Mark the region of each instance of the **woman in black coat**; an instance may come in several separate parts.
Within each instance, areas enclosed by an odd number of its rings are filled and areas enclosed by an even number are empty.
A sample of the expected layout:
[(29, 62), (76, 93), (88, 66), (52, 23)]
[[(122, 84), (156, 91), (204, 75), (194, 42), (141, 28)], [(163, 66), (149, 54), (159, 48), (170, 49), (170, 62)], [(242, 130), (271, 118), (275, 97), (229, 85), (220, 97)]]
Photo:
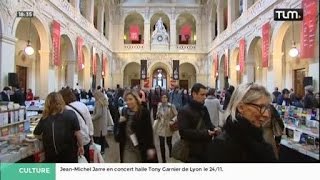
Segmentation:
[(147, 108), (141, 105), (141, 100), (140, 102), (139, 95), (134, 91), (130, 91), (124, 96), (127, 106), (127, 107), (122, 110), (121, 116), (119, 121), (120, 125), (119, 134), (121, 135), (119, 141), (122, 143), (123, 147), (121, 154), (122, 156), (121, 158), (123, 163), (130, 163), (153, 162), (157, 162), (157, 157), (155, 149), (153, 135), (153, 131), (150, 118), (150, 114)]
[(259, 85), (250, 83), (251, 84), (243, 84), (238, 87), (232, 96), (227, 110), (230, 114), (226, 121), (224, 128), (224, 132), (216, 138), (213, 141), (209, 146), (207, 153), (208, 158), (208, 162), (275, 162), (276, 160), (272, 147), (264, 141), (262, 126), (270, 120), (270, 114), (269, 105), (271, 102), (271, 96), (264, 87)]

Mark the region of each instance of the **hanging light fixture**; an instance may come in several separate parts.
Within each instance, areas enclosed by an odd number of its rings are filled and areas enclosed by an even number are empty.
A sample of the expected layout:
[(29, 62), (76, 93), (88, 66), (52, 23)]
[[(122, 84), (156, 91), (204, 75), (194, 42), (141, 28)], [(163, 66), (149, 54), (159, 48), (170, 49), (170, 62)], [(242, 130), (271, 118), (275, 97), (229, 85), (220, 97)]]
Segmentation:
[(288, 53), (290, 57), (294, 58), (298, 56), (299, 52), (297, 48), (296, 49), (296, 44), (294, 38), (294, 25), (292, 20), (292, 47), (289, 51), (289, 53)]
[(29, 56), (34, 54), (34, 50), (32, 46), (31, 45), (31, 18), (30, 16), (29, 25), (29, 39), (28, 39), (26, 48), (24, 50), (27, 55), (29, 55)]
[(84, 69), (85, 65), (83, 63), (81, 67), (83, 68), (81, 69)]

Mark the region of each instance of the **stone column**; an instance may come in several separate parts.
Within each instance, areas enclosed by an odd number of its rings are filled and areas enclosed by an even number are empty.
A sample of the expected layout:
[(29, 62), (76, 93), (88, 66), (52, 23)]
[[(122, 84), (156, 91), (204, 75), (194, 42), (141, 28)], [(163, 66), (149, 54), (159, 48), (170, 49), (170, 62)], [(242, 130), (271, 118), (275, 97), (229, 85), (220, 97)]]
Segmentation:
[(102, 88), (102, 60), (100, 59), (98, 59), (96, 60), (101, 62), (97, 62), (97, 66), (96, 79), (96, 86), (100, 85)]
[(85, 16), (89, 22), (93, 24), (94, 18), (94, 0), (86, 0), (85, 3), (86, 3), (86, 7)]
[(39, 95), (41, 99), (45, 99), (47, 96), (49, 92), (49, 80), (48, 76), (49, 66), (50, 55), (50, 51), (45, 51), (39, 50), (40, 62), (40, 93)]
[(70, 2), (75, 9), (77, 13), (78, 12), (80, 11), (80, 0), (71, 0)]
[(223, 7), (223, 0), (218, 0), (217, 11), (217, 22), (218, 20), (217, 24), (218, 28), (217, 27), (218, 33), (218, 34), (222, 34), (221, 33), (224, 29), (224, 22)]
[(200, 22), (196, 22), (196, 39), (197, 37), (196, 42), (196, 50), (200, 50), (202, 46), (202, 42), (201, 37), (202, 39), (201, 35), (202, 35), (201, 31), (202, 33), (201, 25), (201, 20), (199, 20)]
[(105, 15), (104, 17), (105, 9), (104, 7), (101, 3), (98, 8), (97, 19), (97, 30), (101, 33), (103, 34), (104, 24), (104, 19)]
[(175, 19), (171, 19), (170, 22), (170, 51), (174, 51), (176, 50), (177, 40), (176, 24)]
[(237, 14), (239, 14), (239, 6), (238, 8), (239, 4), (238, 0), (228, 0), (228, 9), (227, 7), (228, 15), (228, 24), (227, 22), (228, 26), (226, 27), (230, 28), (232, 23), (236, 18)]
[(150, 21), (146, 20), (145, 19), (144, 26), (144, 49), (148, 51), (150, 51), (150, 45), (151, 39), (150, 35), (151, 37), (150, 28)]
[(73, 88), (75, 85), (75, 80), (74, 76), (76, 72), (75, 73), (76, 61), (72, 60), (67, 60), (67, 72), (66, 85), (70, 87), (71, 88)]
[(109, 13), (107, 9), (105, 9), (105, 13), (104, 18), (106, 22), (105, 31), (104, 29), (105, 33), (105, 37), (109, 40), (111, 40), (108, 38), (112, 37), (108, 34), (111, 32), (111, 27), (112, 27), (111, 23), (111, 19), (108, 15), (108, 13)]
[(212, 19), (210, 23), (209, 29), (210, 29), (209, 33), (211, 33), (211, 40), (208, 42), (211, 42), (215, 37), (215, 28), (216, 30), (215, 20), (217, 16), (217, 15), (216, 11), (212, 12), (215, 14), (212, 15)]
[(1, 50), (0, 57), (0, 86), (1, 92), (3, 88), (8, 85), (8, 73), (15, 72), (15, 49), (16, 39), (15, 37), (7, 36), (3, 34), (1, 35), (0, 33), (0, 52)]
[(82, 87), (86, 89), (86, 90), (90, 89), (91, 85), (90, 81), (91, 82), (90, 70), (91, 66), (90, 68), (90, 63), (92, 55), (91, 56), (91, 51), (88, 51), (87, 57), (86, 55), (85, 58), (85, 66), (83, 70), (84, 72), (84, 87)]
[(283, 77), (284, 79), (283, 72), (283, 66), (282, 62), (283, 54), (280, 50), (280, 52), (274, 52), (273, 56), (272, 57), (273, 65), (274, 80), (273, 85), (274, 83), (274, 87), (278, 87), (280, 90), (284, 88)]

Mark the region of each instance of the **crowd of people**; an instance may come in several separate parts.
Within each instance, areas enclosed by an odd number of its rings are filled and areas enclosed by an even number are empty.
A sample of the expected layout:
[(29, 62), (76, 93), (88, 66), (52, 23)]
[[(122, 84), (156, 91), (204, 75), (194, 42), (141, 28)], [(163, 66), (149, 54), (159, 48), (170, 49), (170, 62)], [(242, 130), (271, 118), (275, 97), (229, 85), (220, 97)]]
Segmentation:
[[(165, 90), (158, 86), (149, 91), (136, 86), (132, 88), (120, 88), (118, 85), (116, 90), (104, 89), (100, 86), (93, 90), (86, 91), (82, 89), (63, 88), (58, 92), (51, 93), (47, 96), (42, 117), (33, 134), (42, 138), (45, 154), (45, 162), (69, 162), (76, 163), (78, 155), (84, 155), (88, 162), (90, 162), (89, 146), (95, 143), (101, 145), (101, 154), (104, 154), (105, 150), (109, 146), (105, 136), (110, 132), (109, 127), (113, 127), (113, 134), (115, 141), (119, 143), (119, 151), (120, 161), (124, 163), (157, 162), (167, 162), (166, 155), (166, 143), (169, 151), (169, 157), (172, 157), (173, 149), (172, 137), (175, 131), (179, 131), (180, 139), (187, 143), (188, 155), (184, 162), (276, 162), (279, 158), (279, 148), (282, 132), (274, 132), (275, 124), (283, 130), (284, 126), (278, 113), (271, 104), (275, 103), (282, 105), (292, 105), (307, 108), (319, 108), (319, 93), (313, 94), (312, 86), (305, 86), (305, 96), (302, 98), (296, 95), (293, 90), (284, 89), (280, 93), (276, 87), (274, 93), (269, 93), (264, 86), (252, 83), (244, 83), (237, 87), (231, 86), (223, 92), (207, 87), (197, 82), (190, 90), (181, 89), (177, 86), (170, 90)], [(34, 99), (31, 89), (24, 95), (20, 89), (16, 88), (12, 91), (9, 87), (5, 87), (1, 93), (1, 100), (6, 101), (13, 101), (21, 104), (26, 99)], [(94, 110), (92, 116), (85, 104), (80, 101), (82, 99), (94, 100)], [(154, 135), (158, 136), (160, 144), (161, 161), (157, 159), (156, 147), (154, 143)], [(219, 115), (227, 113), (228, 117), (221, 122)]]

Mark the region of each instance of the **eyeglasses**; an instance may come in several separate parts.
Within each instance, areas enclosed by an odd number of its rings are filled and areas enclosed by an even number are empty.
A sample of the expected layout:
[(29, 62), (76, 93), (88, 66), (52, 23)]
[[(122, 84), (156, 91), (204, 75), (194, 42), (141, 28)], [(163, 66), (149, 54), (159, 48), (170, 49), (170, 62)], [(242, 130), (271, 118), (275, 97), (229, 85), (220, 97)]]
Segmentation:
[(265, 112), (270, 110), (270, 109), (269, 105), (260, 105), (252, 103), (246, 103), (244, 104), (250, 105), (257, 108), (259, 111), (262, 116)]

